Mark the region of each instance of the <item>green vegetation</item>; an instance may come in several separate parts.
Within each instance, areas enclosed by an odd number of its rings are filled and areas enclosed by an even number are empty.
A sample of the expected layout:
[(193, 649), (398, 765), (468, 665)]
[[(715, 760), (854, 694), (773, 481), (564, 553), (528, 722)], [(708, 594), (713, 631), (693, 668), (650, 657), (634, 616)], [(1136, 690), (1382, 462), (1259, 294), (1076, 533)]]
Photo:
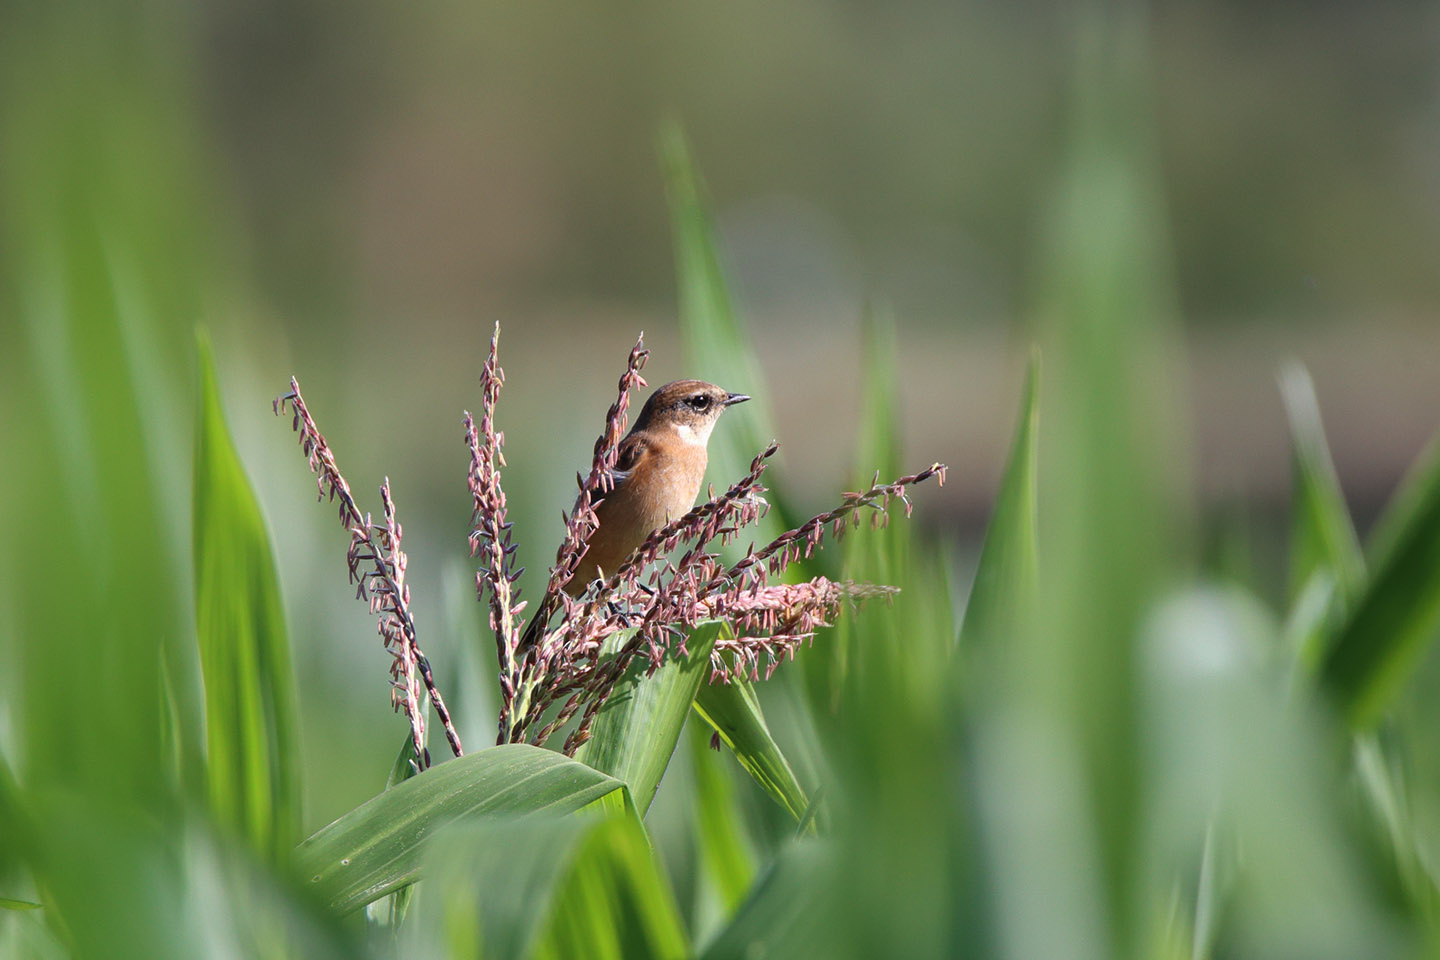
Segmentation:
[[(134, 199), (153, 172), (104, 158), (187, 141), (141, 88), (114, 92), (130, 127), (64, 123), (85, 111), (0, 110), (7, 255), (4, 472), (9, 534), (0, 601), (0, 956), (47, 957), (991, 957), (1413, 957), (1440, 950), (1440, 887), (1434, 874), (1440, 794), (1425, 659), (1440, 631), (1440, 452), (1423, 457), (1367, 540), (1347, 512), (1308, 375), (1297, 365), (1282, 375), (1295, 455), (1290, 587), (1282, 603), (1203, 569), (1189, 484), (1173, 301), (1143, 104), (1133, 102), (1137, 39), (1122, 31), (1084, 37), (1066, 174), (1049, 210), (1034, 352), (1016, 408), (1013, 441), (968, 594), (956, 577), (954, 544), (922, 523), (935, 488), (916, 492), (916, 523), (860, 530), (796, 566), (805, 574), (899, 586), (896, 598), (846, 613), (765, 682), (709, 683), (708, 651), (729, 635), (715, 622), (696, 626), (685, 657), (629, 673), (573, 759), (533, 744), (480, 745), (425, 770), (399, 718), (386, 748), (406, 736), (393, 768), (373, 770), (374, 797), (308, 836), (301, 801), (330, 787), (302, 763), (307, 678), (297, 675), (286, 613), (318, 602), (285, 589), (262, 510), (230, 428), (269, 411), (226, 408), (208, 340), (188, 363), (178, 317), (204, 293), (186, 188)], [(700, 176), (678, 128), (666, 128), (661, 147), (675, 230), (683, 339), (699, 376), (759, 383), (754, 341), (731, 305)], [(900, 447), (894, 328), (880, 311), (867, 323), (865, 388), (854, 461), (857, 488), (930, 461)], [(739, 411), (714, 459), (736, 479), (768, 438), (768, 411), (758, 402)], [(796, 516), (782, 479), (770, 485), (775, 531)], [(170, 468), (184, 461), (185, 413), (194, 421), (191, 487)], [(659, 813), (668, 792), (689, 800), (676, 828)], [(193, 368), (199, 391), (187, 404), (176, 387)], [(488, 659), (492, 637), (455, 631)], [(490, 716), (470, 704), (467, 719), (488, 733)]]

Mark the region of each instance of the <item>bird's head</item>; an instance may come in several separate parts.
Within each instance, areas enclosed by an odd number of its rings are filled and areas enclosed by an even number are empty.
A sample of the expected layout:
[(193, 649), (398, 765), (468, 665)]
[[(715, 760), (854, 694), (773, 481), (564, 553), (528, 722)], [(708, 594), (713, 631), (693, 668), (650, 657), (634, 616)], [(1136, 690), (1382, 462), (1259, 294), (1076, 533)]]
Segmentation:
[(730, 406), (751, 399), (746, 395), (729, 392), (713, 384), (697, 380), (681, 380), (665, 384), (657, 389), (646, 402), (636, 421), (635, 429), (652, 431), (666, 429), (673, 431), (682, 439), (694, 443), (705, 444), (716, 422), (723, 411)]

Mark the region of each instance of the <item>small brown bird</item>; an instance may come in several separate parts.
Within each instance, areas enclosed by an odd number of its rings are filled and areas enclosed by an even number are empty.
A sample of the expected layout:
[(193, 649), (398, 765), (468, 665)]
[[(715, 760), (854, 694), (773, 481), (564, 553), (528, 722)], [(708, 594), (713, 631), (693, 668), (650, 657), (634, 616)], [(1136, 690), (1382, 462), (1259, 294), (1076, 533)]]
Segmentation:
[(579, 595), (597, 576), (611, 574), (653, 531), (686, 513), (696, 502), (708, 462), (707, 443), (718, 418), (727, 407), (751, 399), (747, 395), (731, 393), (709, 382), (683, 379), (660, 386), (646, 402), (629, 434), (619, 444), (612, 489), (598, 496), (595, 510), (599, 521), (575, 574), (565, 588), (572, 595)]

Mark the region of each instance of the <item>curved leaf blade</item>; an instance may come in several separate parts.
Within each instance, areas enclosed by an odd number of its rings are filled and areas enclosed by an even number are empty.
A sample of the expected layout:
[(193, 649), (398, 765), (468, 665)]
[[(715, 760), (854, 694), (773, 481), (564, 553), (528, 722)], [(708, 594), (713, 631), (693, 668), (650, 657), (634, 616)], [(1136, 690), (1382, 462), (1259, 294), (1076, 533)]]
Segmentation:
[(424, 842), (442, 826), (474, 816), (549, 812), (570, 813), (625, 786), (623, 782), (555, 752), (523, 744), (510, 744), (487, 749), (439, 765), (417, 777), (400, 782), (315, 833), (295, 849), (294, 868), (316, 894), (337, 911), (349, 912), (419, 878)]
[(1416, 480), (1407, 481), (1377, 533), (1382, 545), (1369, 585), (1359, 598), (1331, 646), (1321, 670), (1322, 680), (1354, 726), (1366, 729), (1381, 716), (1416, 665), (1427, 646), (1440, 634), (1440, 471), (1435, 462), (1422, 462)]
[[(658, 142), (672, 224), (679, 303), (678, 314), (687, 366), (694, 376), (710, 380), (730, 390), (754, 395), (749, 402), (726, 413), (726, 424), (715, 432), (709, 443), (710, 476), (718, 476), (727, 484), (744, 474), (752, 458), (776, 436), (769, 400), (762, 389), (764, 378), (750, 339), (733, 306), (702, 178), (693, 161), (684, 133), (678, 124), (670, 123), (662, 128)], [(763, 543), (799, 522), (772, 478), (769, 497), (774, 509), (756, 526), (756, 537)], [(745, 545), (742, 541), (726, 552), (743, 555)]]
[(204, 681), (210, 805), (218, 821), (244, 838), (259, 856), (278, 862), (288, 855), (300, 831), (300, 790), (297, 697), (279, 582), (268, 532), (255, 497), (230, 436), (222, 411), (211, 348), (203, 333), (198, 338), (201, 394), (197, 417), (194, 475), (193, 539), (197, 638)]
[(1037, 352), (1030, 360), (1023, 390), (1019, 420), (994, 510), (985, 537), (961, 631), (961, 646), (966, 649), (991, 641), (1016, 624), (1016, 619), (1034, 600), (1038, 575), (1038, 403), (1039, 357)]
[(1317, 568), (1327, 570), (1340, 586), (1343, 599), (1353, 599), (1365, 584), (1365, 559), (1339, 483), (1324, 430), (1313, 383), (1306, 369), (1296, 361), (1282, 368), (1280, 384), (1292, 436), (1294, 468), (1291, 576), (1291, 597), (1297, 597)]
[(731, 749), (743, 767), (762, 788), (799, 820), (809, 804), (806, 794), (770, 731), (752, 686), (743, 679), (729, 683), (703, 684), (695, 699), (694, 709)]
[(576, 759), (625, 782), (641, 816), (647, 811), (675, 749), (692, 703), (708, 675), (711, 649), (724, 625), (717, 622), (699, 625), (687, 640), (685, 656), (674, 650), (659, 669), (647, 675), (645, 662), (640, 657), (597, 716), (591, 738), (576, 751)]

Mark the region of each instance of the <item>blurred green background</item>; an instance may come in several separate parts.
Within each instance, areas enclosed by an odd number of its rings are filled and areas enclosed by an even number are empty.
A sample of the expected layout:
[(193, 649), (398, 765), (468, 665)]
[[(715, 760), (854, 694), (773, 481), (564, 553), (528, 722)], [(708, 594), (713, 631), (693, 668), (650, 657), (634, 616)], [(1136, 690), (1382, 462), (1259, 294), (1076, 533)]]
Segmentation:
[[(306, 834), (375, 793), (405, 725), (385, 709), (384, 659), (371, 618), (344, 585), (343, 539), (270, 403), (294, 373), (363, 504), (388, 474), (405, 524), (417, 616), (469, 743), (484, 744), (493, 725), (493, 667), (471, 581), (460, 410), (478, 405), (477, 374), (493, 323), (501, 322), (508, 491), (534, 591), (634, 334), (645, 331), (652, 385), (689, 375), (677, 331), (674, 259), (655, 134), (668, 119), (682, 123), (708, 184), (732, 289), (761, 361), (761, 382), (723, 385), (766, 397), (773, 412), (787, 494), (820, 510), (850, 486), (862, 400), (862, 317), (871, 309), (895, 318), (903, 468), (949, 462), (949, 484), (920, 493), (916, 523), (949, 541), (961, 588), (973, 567), (1012, 431), (1026, 354), (1051, 297), (1054, 210), (1076, 124), (1076, 63), (1084, 11), (1051, 3), (677, 3), (383, 4), (150, 0), (131, 3), (9, 3), (0, 8), (1, 472), (16, 550), (5, 550), (0, 645), (26, 664), (0, 678), (0, 747), (14, 766), (96, 784), (126, 730), (95, 729), (159, 674), (132, 637), (150, 637), (175, 676), (194, 669), (187, 553), (195, 325), (211, 332), (227, 416), (274, 536), (300, 687)], [(1124, 6), (1144, 53), (1124, 78), (1143, 123), (1128, 130), (1149, 162), (1145, 246), (1125, 252), (1178, 323), (1185, 363), (1154, 368), (1187, 403), (1174, 446), (1187, 452), (1209, 552), (1228, 563), (1226, 531), (1247, 527), (1240, 561), (1278, 605), (1291, 452), (1275, 372), (1292, 355), (1312, 370), (1341, 481), (1363, 532), (1436, 425), (1440, 390), (1440, 11), (1434, 3), (1310, 4), (1207, 2)], [(679, 819), (689, 802), (681, 789), (661, 793), (656, 841), (665, 852), (666, 802)], [(122, 570), (85, 562), (114, 549), (129, 556)], [(155, 774), (126, 760), (140, 793)], [(140, 697), (137, 730), (160, 708)], [(73, 690), (77, 658), (97, 666)], [(98, 605), (115, 635), (96, 634)], [(1084, 221), (1066, 239), (1084, 246)]]

